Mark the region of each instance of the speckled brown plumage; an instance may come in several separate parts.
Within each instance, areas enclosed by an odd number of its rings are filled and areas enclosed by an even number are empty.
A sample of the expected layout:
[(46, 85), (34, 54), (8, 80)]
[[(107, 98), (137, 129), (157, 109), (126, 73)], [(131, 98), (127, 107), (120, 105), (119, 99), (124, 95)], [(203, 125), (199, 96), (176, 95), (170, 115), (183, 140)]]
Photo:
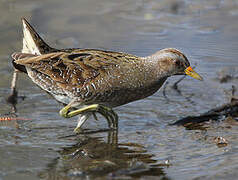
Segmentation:
[[(120, 52), (116, 52), (92, 49), (64, 49), (60, 50), (49, 47), (39, 36), (24, 18), (23, 20), (24, 34), (22, 53), (13, 53), (13, 63), (16, 68), (28, 74), (32, 81), (50, 94), (60, 102), (68, 105), (61, 110), (60, 114), (65, 117), (71, 117), (75, 115), (81, 115), (81, 122), (78, 126), (80, 127), (86, 120), (91, 112), (100, 109), (97, 105), (104, 105), (100, 111), (105, 117), (114, 116), (114, 112), (105, 107), (111, 108), (144, 98), (153, 94), (159, 89), (168, 77), (174, 75), (187, 74), (197, 79), (202, 79), (198, 74), (193, 71), (185, 55), (175, 49), (170, 48), (161, 50), (152, 55), (145, 57), (140, 57), (130, 54)], [(81, 108), (84, 111), (79, 110), (71, 113), (67, 110), (71, 107), (84, 107), (88, 105), (89, 109)], [(109, 120), (109, 124), (114, 123)]]
[[(113, 107), (143, 98), (152, 94), (160, 87), (165, 80), (166, 76), (160, 80), (153, 78), (153, 69), (148, 69), (148, 65), (144, 65), (145, 58), (139, 58), (139, 57), (123, 53), (87, 49), (89, 50), (85, 50), (78, 49), (71, 52), (61, 52), (51, 53), (39, 56), (35, 56), (29, 55), (28, 58), (26, 54), (23, 59), (16, 60), (15, 63), (25, 66), (28, 70), (28, 74), (36, 84), (54, 96), (63, 96), (55, 99), (61, 102), (68, 104), (72, 99), (76, 97), (78, 101), (84, 104), (98, 103)], [(19, 55), (23, 56), (23, 53), (13, 55), (13, 59), (17, 59)]]

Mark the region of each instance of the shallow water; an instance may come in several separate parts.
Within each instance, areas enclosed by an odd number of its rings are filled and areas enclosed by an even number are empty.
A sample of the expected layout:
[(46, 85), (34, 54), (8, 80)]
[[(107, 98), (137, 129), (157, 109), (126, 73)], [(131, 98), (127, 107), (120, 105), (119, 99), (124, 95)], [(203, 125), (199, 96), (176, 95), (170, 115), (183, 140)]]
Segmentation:
[[(0, 115), (6, 114), (11, 111), (11, 106), (4, 101), (10, 92), (10, 82), (13, 71), (9, 55), (13, 52), (21, 50), (21, 26), (20, 17), (26, 17), (50, 45), (58, 48), (73, 47), (106, 49), (131, 53), (142, 56), (146, 56), (166, 47), (174, 47), (183, 51), (205, 80), (202, 83), (188, 77), (178, 84), (181, 94), (171, 88), (172, 84), (181, 77), (173, 77), (169, 79), (166, 88), (166, 99), (163, 94), (163, 88), (151, 97), (116, 108), (120, 118), (119, 122), (118, 143), (116, 143), (115, 134), (107, 132), (95, 133), (74, 136), (73, 131), (77, 118), (65, 119), (58, 115), (58, 110), (63, 107), (58, 104), (29, 80), (27, 76), (21, 74), (18, 82), (19, 96), (25, 96), (24, 100), (19, 99), (17, 106), (17, 115), (31, 120), (1, 123), (0, 132), (0, 180), (13, 179), (96, 179), (123, 179), (141, 178), (148, 179), (206, 179), (235, 179), (238, 174), (238, 145), (237, 141), (238, 123), (235, 119), (228, 119), (221, 121), (209, 121), (200, 128), (189, 130), (181, 126), (169, 126), (174, 122), (185, 116), (198, 115), (210, 109), (228, 102), (231, 94), (232, 84), (237, 88), (238, 76), (238, 22), (238, 0), (212, 0), (208, 1), (170, 0), (155, 1), (149, 0), (126, 0), (116, 1), (104, 0), (72, 1), (54, 0), (48, 1), (12, 0), (8, 1), (0, 0), (0, 59), (1, 63), (0, 70)], [(106, 128), (106, 122), (101, 117), (100, 121), (88, 120), (84, 127), (91, 130)], [(224, 138), (229, 142), (224, 146), (217, 146), (215, 139), (220, 136)], [(218, 77), (228, 74), (235, 78), (225, 83), (221, 83)]]

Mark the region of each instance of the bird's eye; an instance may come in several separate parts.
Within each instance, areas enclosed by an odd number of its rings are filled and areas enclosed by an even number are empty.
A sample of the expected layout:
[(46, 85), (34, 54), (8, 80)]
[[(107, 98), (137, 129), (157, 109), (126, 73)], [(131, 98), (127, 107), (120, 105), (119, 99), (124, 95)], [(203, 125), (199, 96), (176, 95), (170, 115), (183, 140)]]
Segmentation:
[(178, 60), (175, 61), (176, 66), (180, 66), (181, 64), (182, 63)]

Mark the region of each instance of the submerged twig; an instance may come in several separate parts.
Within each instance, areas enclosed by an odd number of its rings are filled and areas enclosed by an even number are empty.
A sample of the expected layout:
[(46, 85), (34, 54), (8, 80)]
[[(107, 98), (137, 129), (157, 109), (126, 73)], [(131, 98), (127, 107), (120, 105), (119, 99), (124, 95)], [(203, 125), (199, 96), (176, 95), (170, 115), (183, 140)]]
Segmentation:
[[(178, 84), (187, 77), (186, 76), (185, 74), (184, 76), (183, 76), (171, 86), (173, 90), (175, 90), (180, 96), (184, 97), (187, 101), (188, 102), (192, 103), (190, 104), (195, 104), (195, 102), (190, 99), (192, 98), (184, 96), (181, 91), (178, 87)], [(165, 84), (162, 92), (164, 97), (167, 101), (171, 101), (168, 97), (166, 93), (166, 89), (167, 89), (168, 82), (165, 83)]]
[[(17, 111), (16, 107), (17, 101), (19, 97), (18, 98), (18, 93), (16, 89), (18, 88), (16, 88), (18, 76), (18, 70), (14, 68), (14, 70), (11, 83), (11, 92), (7, 99), (5, 100), (12, 105), (12, 111), (7, 114), (1, 116), (0, 114), (0, 123), (6, 122), (15, 121), (16, 126), (18, 126), (17, 123), (18, 120), (32, 120), (30, 119), (25, 118), (17, 117), (16, 113)], [(24, 99), (26, 97), (20, 97), (20, 98)]]
[(11, 104), (13, 108), (12, 109), (12, 110), (15, 114), (17, 110), (16, 107), (18, 95), (18, 93), (16, 89), (16, 84), (18, 76), (18, 70), (14, 69), (14, 70), (11, 83), (11, 94), (8, 96), (7, 101), (7, 102)]
[(8, 96), (6, 100), (10, 105), (11, 103), (12, 109), (11, 113), (13, 113), (13, 114), (17, 112), (16, 106), (18, 102), (18, 100), (20, 97), (23, 101), (25, 98), (25, 96), (18, 96), (17, 86), (18, 72), (19, 72), (18, 70), (14, 68), (14, 70), (11, 83), (11, 92), (9, 96)]
[(180, 95), (181, 93), (181, 92), (178, 88), (178, 84), (187, 77), (186, 76), (185, 74), (184, 76), (183, 76), (177, 81), (172, 85), (172, 88), (179, 92)]

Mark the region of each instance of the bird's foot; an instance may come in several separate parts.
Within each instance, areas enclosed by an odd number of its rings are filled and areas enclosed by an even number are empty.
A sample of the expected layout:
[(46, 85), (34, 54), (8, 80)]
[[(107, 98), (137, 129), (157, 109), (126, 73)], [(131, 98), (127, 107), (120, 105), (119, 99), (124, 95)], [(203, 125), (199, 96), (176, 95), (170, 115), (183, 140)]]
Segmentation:
[(74, 117), (75, 116), (80, 114), (82, 115), (79, 120), (77, 127), (76, 126), (75, 131), (78, 131), (79, 129), (84, 123), (88, 118), (86, 114), (89, 112), (93, 113), (97, 112), (99, 113), (107, 119), (108, 124), (109, 128), (117, 129), (118, 127), (118, 116), (111, 108), (98, 104), (94, 104), (86, 106), (76, 110), (70, 111), (71, 106), (72, 107), (71, 103), (69, 104), (60, 110), (60, 115), (66, 118)]

